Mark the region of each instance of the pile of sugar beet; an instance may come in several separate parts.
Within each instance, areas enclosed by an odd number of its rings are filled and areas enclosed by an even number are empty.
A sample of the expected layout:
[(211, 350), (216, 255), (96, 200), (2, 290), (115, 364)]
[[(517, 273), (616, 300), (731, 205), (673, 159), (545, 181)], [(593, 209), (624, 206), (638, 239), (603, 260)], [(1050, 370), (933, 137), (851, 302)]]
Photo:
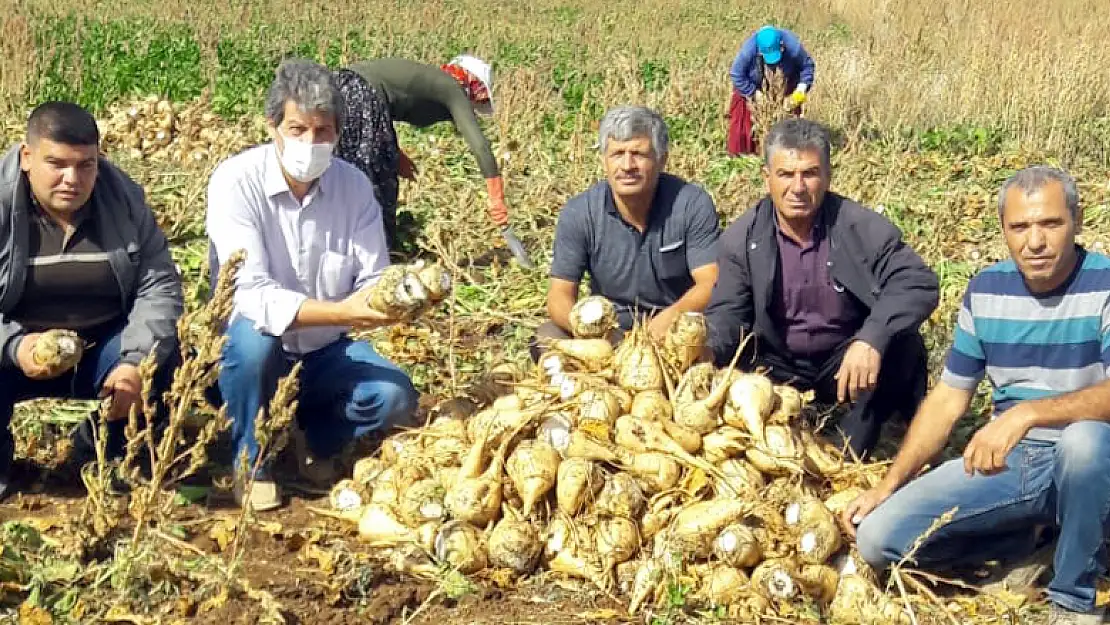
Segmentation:
[(594, 295), (577, 302), (570, 315), (574, 339), (544, 341), (545, 355), (527, 372), (510, 363), (494, 367), (464, 395), (436, 405), (426, 426), (390, 435), (375, 455), (357, 460), (351, 476), (331, 490), (332, 515), (357, 523), (359, 536), (395, 570), (433, 580), (446, 571), (521, 579), (540, 574), (578, 578), (626, 601), (630, 616), (664, 605), (669, 590), (680, 584), (689, 589), (685, 603), (726, 610), (731, 617), (784, 616), (816, 607), (832, 623), (909, 623), (902, 605), (880, 591), (873, 571), (861, 561), (837, 523), (837, 514), (882, 475), (879, 466), (857, 463), (813, 433), (811, 395), (773, 382), (759, 372), (739, 372), (734, 361), (722, 369), (698, 360), (707, 339), (704, 316), (692, 312), (678, 316), (662, 341), (653, 340), (645, 325), (637, 324), (614, 347), (607, 338), (617, 325), (610, 302)]

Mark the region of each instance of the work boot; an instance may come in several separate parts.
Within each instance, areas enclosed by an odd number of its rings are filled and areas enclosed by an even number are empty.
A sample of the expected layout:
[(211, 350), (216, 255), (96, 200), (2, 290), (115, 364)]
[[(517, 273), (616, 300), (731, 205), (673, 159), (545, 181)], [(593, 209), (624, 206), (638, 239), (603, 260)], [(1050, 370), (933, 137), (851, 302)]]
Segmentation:
[(1105, 607), (1096, 607), (1092, 612), (1075, 612), (1062, 607), (1055, 603), (1050, 603), (1048, 625), (1102, 625), (1105, 614)]
[(1003, 590), (1019, 594), (1029, 591), (1052, 565), (1057, 541), (1054, 540), (1037, 549), (1033, 553), (1009, 567), (1003, 578), (983, 585), (981, 590), (994, 595)]

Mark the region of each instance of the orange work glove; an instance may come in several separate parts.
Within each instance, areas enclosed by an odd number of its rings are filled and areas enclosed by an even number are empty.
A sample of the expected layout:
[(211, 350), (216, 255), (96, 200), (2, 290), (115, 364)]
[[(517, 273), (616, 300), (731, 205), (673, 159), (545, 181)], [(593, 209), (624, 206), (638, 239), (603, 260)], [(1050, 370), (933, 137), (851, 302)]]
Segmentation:
[(508, 208), (505, 202), (503, 180), (501, 176), (495, 176), (497, 177), (487, 178), (486, 182), (489, 199), (489, 203), (488, 212), (491, 219), (496, 225), (501, 226), (508, 224)]

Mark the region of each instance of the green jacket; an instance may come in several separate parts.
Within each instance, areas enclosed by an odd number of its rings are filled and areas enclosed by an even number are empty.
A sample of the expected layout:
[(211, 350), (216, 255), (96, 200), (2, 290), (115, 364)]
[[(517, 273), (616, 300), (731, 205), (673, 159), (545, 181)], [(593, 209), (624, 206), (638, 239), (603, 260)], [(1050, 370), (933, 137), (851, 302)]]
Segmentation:
[(477, 160), (483, 177), (490, 178), (499, 176), (499, 167), (489, 144), (480, 127), (471, 102), (454, 78), (437, 66), (396, 58), (385, 58), (351, 64), (349, 69), (359, 74), (387, 98), (392, 118), (419, 127), (425, 127), (438, 122), (452, 120)]

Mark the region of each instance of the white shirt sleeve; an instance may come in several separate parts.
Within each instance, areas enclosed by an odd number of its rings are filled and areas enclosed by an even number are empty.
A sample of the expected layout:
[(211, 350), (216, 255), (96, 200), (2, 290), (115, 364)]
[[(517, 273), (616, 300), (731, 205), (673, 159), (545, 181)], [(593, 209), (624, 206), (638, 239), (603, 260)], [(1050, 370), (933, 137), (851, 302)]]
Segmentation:
[(271, 277), (266, 241), (262, 234), (267, 230), (261, 222), (261, 211), (247, 192), (241, 180), (236, 180), (228, 169), (217, 168), (209, 181), (206, 227), (221, 267), (236, 250), (243, 249), (247, 255), (237, 275), (234, 301), (236, 311), (252, 321), (258, 330), (273, 336), (282, 336), (292, 323), (301, 305), (308, 299), (306, 295), (284, 288)]

